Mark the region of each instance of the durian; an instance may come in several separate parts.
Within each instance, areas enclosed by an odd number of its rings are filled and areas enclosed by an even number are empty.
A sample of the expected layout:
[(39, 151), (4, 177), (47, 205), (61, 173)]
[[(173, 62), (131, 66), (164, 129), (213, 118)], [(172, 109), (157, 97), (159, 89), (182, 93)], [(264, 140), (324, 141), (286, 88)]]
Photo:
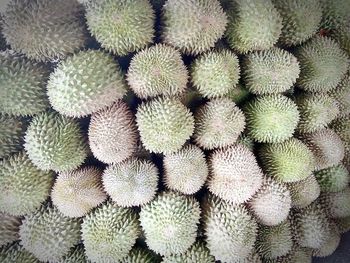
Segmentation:
[(295, 208), (303, 208), (308, 206), (318, 198), (320, 194), (320, 187), (314, 175), (313, 174), (304, 179), (296, 182), (288, 183), (287, 186), (290, 191), (292, 200), (292, 207)]
[(322, 6), (323, 16), (321, 24), (321, 27), (329, 30), (333, 30), (341, 27), (348, 23), (349, 23), (350, 15), (350, 3), (349, 1), (337, 0), (321, 0), (320, 2)]
[(264, 263), (312, 263), (312, 250), (308, 248), (303, 248), (298, 246), (294, 246), (291, 252), (284, 256), (279, 257), (274, 259), (266, 259), (265, 258)]
[(316, 257), (325, 257), (329, 256), (335, 251), (338, 246), (340, 242), (340, 239), (341, 237), (337, 226), (333, 223), (332, 225), (331, 223), (331, 231), (332, 229), (330, 236), (326, 241), (321, 247), (321, 248), (313, 250), (313, 256)]
[(344, 165), (340, 164), (338, 165), (332, 166), (328, 168), (320, 170), (315, 172), (315, 176), (320, 186), (321, 190), (321, 191), (328, 192), (338, 192), (343, 190), (349, 185), (350, 181), (350, 177), (349, 172)]
[(135, 246), (129, 253), (127, 257), (123, 258), (122, 262), (125, 263), (156, 263), (160, 262), (159, 258), (152, 252), (146, 249), (139, 247)]
[(0, 262), (5, 263), (40, 263), (40, 261), (32, 254), (26, 250), (17, 243), (13, 243), (13, 244), (0, 248)]
[(343, 79), (336, 88), (328, 92), (328, 94), (337, 100), (339, 108), (339, 116), (346, 116), (350, 114), (350, 72), (348, 72)]
[(47, 93), (51, 104), (53, 108), (62, 114), (72, 117), (83, 117), (100, 110), (107, 106), (111, 106), (117, 99), (121, 99), (126, 94), (126, 85), (120, 68), (111, 55), (98, 50), (82, 51), (72, 56), (61, 62), (50, 76), (47, 87)]
[(319, 201), (323, 207), (326, 211), (328, 216), (331, 218), (344, 218), (350, 216), (350, 188), (348, 187), (347, 186), (344, 190), (337, 192), (330, 192), (324, 193), (320, 196)]
[(0, 160), (7, 157), (22, 150), (23, 148), (23, 144), (24, 140), (23, 139), (25, 134), (26, 124), (22, 119), (5, 115), (0, 114)]
[[(337, 41), (342, 49), (346, 51), (349, 56), (350, 54), (350, 26), (349, 22), (331, 31), (330, 36)], [(350, 16), (349, 19), (350, 21)]]
[(336, 132), (343, 142), (347, 147), (350, 145), (350, 115), (348, 115), (346, 116), (337, 118), (330, 124), (330, 128)]
[[(14, 242), (15, 241), (19, 240), (19, 227), (21, 224), (21, 220), (19, 217), (13, 216), (0, 212), (0, 247)], [(1, 256), (1, 251), (0, 254)]]
[(66, 256), (64, 256), (63, 260), (59, 261), (59, 263), (88, 263), (87, 259), (85, 255), (83, 246), (78, 245), (72, 249), (71, 250)]
[(250, 95), (250, 93), (242, 84), (238, 83), (235, 88), (230, 90), (225, 96), (226, 97), (230, 99), (235, 103), (239, 105), (243, 104), (249, 97)]

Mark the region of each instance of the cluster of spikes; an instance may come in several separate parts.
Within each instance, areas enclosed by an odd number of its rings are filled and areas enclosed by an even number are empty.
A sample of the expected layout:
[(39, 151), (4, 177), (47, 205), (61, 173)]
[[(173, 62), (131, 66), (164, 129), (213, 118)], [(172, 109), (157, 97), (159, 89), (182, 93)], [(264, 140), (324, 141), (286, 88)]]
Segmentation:
[(350, 2), (342, 0), (64, 0), (5, 0), (0, 9), (0, 262), (47, 263), (126, 263), (180, 262), (191, 263), (311, 263), (313, 257), (326, 257), (333, 253), (339, 245), (341, 234), (350, 230), (350, 80), (349, 64), (350, 44)]

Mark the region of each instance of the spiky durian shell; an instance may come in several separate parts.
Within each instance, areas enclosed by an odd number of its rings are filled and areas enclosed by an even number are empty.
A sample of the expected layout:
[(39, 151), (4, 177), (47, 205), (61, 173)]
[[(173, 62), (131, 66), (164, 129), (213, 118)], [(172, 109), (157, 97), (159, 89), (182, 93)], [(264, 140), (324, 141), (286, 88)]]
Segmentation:
[(268, 94), (272, 94), (284, 92), (290, 88), (295, 83), (300, 71), (298, 62), (295, 56), (285, 50), (278, 48), (272, 48), (268, 50), (250, 52), (243, 60), (243, 78), (247, 88), (251, 93), (261, 95)]
[(240, 262), (245, 260), (253, 251), (254, 244), (256, 240), (257, 228), (257, 224), (254, 218), (249, 213), (247, 209), (242, 205), (235, 205), (210, 194), (205, 198), (203, 206), (203, 218), (205, 234), (208, 248), (215, 259), (224, 262)]
[(141, 208), (140, 218), (141, 225), (144, 231), (148, 247), (154, 251), (164, 256), (168, 256), (172, 254), (181, 254), (187, 251), (195, 241), (200, 217), (200, 210), (199, 203), (191, 196), (187, 196), (174, 192), (164, 192), (156, 197), (155, 199)]
[(237, 86), (240, 75), (240, 71), (239, 62), (237, 56), (232, 52), (228, 50), (222, 50), (220, 51), (210, 51), (202, 55), (196, 59), (194, 61), (191, 68), (191, 80), (194, 86), (199, 92), (202, 95), (207, 98), (212, 98), (219, 97), (225, 95)]
[(155, 263), (160, 262), (159, 258), (152, 252), (146, 249), (140, 247), (136, 247), (136, 245), (129, 253), (127, 257), (123, 258), (122, 261), (124, 263)]
[(162, 19), (164, 25), (162, 35), (163, 42), (172, 46), (178, 49), (182, 52), (189, 55), (197, 55), (206, 51), (213, 47), (218, 40), (223, 36), (227, 23), (227, 17), (218, 0), (203, 0), (199, 1), (189, 0), (168, 0), (164, 5)]
[(83, 10), (79, 3), (75, 0), (62, 0), (58, 1), (54, 0), (16, 0), (10, 2), (6, 10), (3, 14), (3, 34), (11, 48), (20, 53), (24, 54), (28, 57), (40, 61), (49, 61), (62, 59), (68, 55), (74, 53), (85, 45), (87, 38), (83, 15)]
[(58, 262), (59, 263), (88, 263), (88, 261), (85, 255), (83, 246), (78, 245), (72, 249), (71, 250), (63, 259)]
[(339, 136), (343, 142), (346, 147), (349, 147), (350, 145), (350, 115), (348, 115), (346, 116), (337, 118), (331, 123), (330, 128), (336, 132)]
[(327, 37), (316, 36), (306, 43), (296, 49), (294, 53), (300, 64), (300, 73), (297, 82), (298, 86), (304, 90), (310, 92), (325, 93), (335, 88), (343, 78), (347, 70), (349, 60), (346, 54), (335, 41)]
[(262, 162), (263, 167), (265, 172), (269, 175), (274, 177), (278, 180), (285, 182), (294, 182), (299, 181), (304, 179), (310, 175), (314, 169), (315, 165), (315, 161), (312, 153), (304, 143), (294, 137), (288, 140), (281, 143), (275, 144), (266, 144), (261, 147), (259, 151), (259, 156)]
[(136, 151), (138, 137), (135, 119), (133, 114), (126, 104), (119, 100), (109, 107), (103, 109), (93, 114), (90, 121), (88, 134), (89, 136), (89, 145), (94, 156), (101, 161), (108, 164), (121, 162), (132, 156)]
[(312, 251), (314, 257), (326, 257), (331, 255), (337, 248), (340, 242), (340, 238), (341, 238), (339, 230), (336, 224), (334, 223), (332, 223), (330, 227), (331, 227), (331, 233), (329, 237), (323, 245), (318, 249), (314, 249), (313, 252)]
[(128, 69), (127, 80), (131, 88), (139, 98), (144, 99), (161, 95), (168, 96), (174, 96), (182, 94), (185, 91), (188, 78), (188, 73), (185, 65), (182, 60), (180, 52), (173, 48), (162, 44), (159, 44), (143, 50), (136, 54), (132, 59)]
[(293, 136), (294, 131), (297, 126), (299, 119), (299, 113), (296, 105), (292, 100), (285, 96), (278, 94), (268, 95), (257, 97), (251, 101), (245, 106), (244, 110), (247, 126), (247, 133), (250, 137), (259, 142), (274, 143), (282, 142)]
[(133, 159), (126, 160), (127, 161), (107, 167), (103, 174), (103, 185), (105, 190), (114, 202), (120, 206), (126, 207), (143, 205), (151, 201), (154, 197), (157, 191), (158, 179), (159, 172), (156, 166), (151, 162), (147, 160)]
[(53, 173), (50, 171), (43, 171), (38, 169), (30, 160), (24, 152), (22, 152), (13, 155), (7, 159), (0, 161), (0, 211), (16, 216), (21, 216), (35, 212), (49, 196), (53, 181)]
[(229, 91), (225, 96), (226, 97), (230, 99), (237, 104), (240, 105), (246, 101), (249, 98), (250, 94), (249, 92), (242, 84), (238, 83), (235, 88)]
[(312, 37), (317, 31), (322, 17), (322, 10), (319, 0), (272, 0), (275, 6), (279, 12), (283, 20), (282, 22), (283, 26), (282, 28), (282, 32), (279, 39), (279, 43), (286, 46), (291, 46), (298, 45)]
[[(350, 26), (349, 22), (345, 24), (338, 27), (331, 31), (330, 36), (334, 39), (339, 43), (340, 47), (346, 51), (349, 56), (350, 54)], [(349, 19), (350, 21), (350, 16)]]
[(284, 256), (273, 259), (268, 259), (264, 260), (264, 263), (312, 263), (312, 250), (308, 248), (303, 248), (296, 246), (294, 246), (291, 252), (288, 254)]
[(175, 153), (171, 154), (165, 156), (163, 160), (164, 172), (164, 182), (167, 187), (172, 190), (179, 191), (185, 194), (193, 194), (200, 190), (200, 189), (204, 184), (207, 178), (208, 174), (208, 167), (206, 161), (204, 152), (198, 147), (194, 145), (188, 145), (183, 148), (179, 151)]
[(25, 217), (20, 228), (20, 233), (21, 245), (28, 251), (41, 261), (56, 262), (63, 259), (63, 257), (69, 253), (70, 249), (77, 245), (80, 239), (80, 220), (66, 217), (55, 208), (47, 207), (43, 207), (36, 212)]
[(19, 227), (21, 224), (21, 219), (18, 217), (13, 216), (0, 212), (0, 247), (14, 242), (18, 240), (19, 238)]
[(260, 225), (258, 230), (257, 239), (255, 245), (256, 249), (260, 256), (264, 258), (276, 258), (284, 256), (288, 254), (292, 250), (293, 244), (292, 235), (289, 221), (285, 221), (280, 224), (275, 226), (264, 226)]
[(333, 97), (321, 93), (317, 94), (304, 93), (297, 97), (295, 101), (298, 107), (300, 114), (300, 120), (297, 128), (299, 132), (304, 133), (313, 132), (320, 129), (324, 128), (329, 124), (336, 118), (339, 113), (339, 109), (337, 101)]
[(339, 108), (339, 116), (346, 116), (350, 114), (350, 72), (348, 72), (343, 79), (336, 88), (331, 90), (328, 94), (337, 100)]
[(316, 170), (320, 170), (339, 164), (344, 157), (344, 145), (342, 141), (338, 135), (332, 130), (328, 128), (323, 129), (310, 134), (306, 134), (300, 137), (302, 140), (309, 148), (313, 153), (315, 158)]
[(5, 263), (40, 263), (40, 261), (32, 254), (26, 250), (17, 243), (14, 243), (0, 248), (0, 262)]
[(138, 216), (134, 211), (129, 208), (124, 208), (116, 205), (111, 202), (107, 202), (86, 216), (83, 221), (82, 228), (82, 238), (85, 249), (85, 253), (88, 259), (93, 262), (118, 262), (128, 255), (129, 252), (132, 248), (140, 232), (140, 228), (138, 220)]
[(320, 187), (314, 175), (313, 174), (304, 179), (296, 182), (288, 183), (287, 185), (290, 191), (292, 200), (292, 207), (297, 208), (303, 208), (309, 205), (319, 197), (320, 193)]
[(46, 112), (35, 116), (32, 120), (26, 132), (24, 147), (31, 161), (38, 167), (43, 170), (66, 171), (73, 170), (82, 164), (87, 155), (87, 145), (84, 139), (77, 121), (54, 112)]
[(350, 181), (350, 177), (349, 172), (344, 165), (340, 164), (324, 169), (315, 172), (315, 176), (320, 186), (321, 190), (321, 191), (328, 192), (338, 192), (343, 190), (348, 186)]
[(22, 119), (5, 115), (0, 114), (0, 159), (8, 157), (12, 154), (19, 152), (23, 149), (24, 136), (26, 127), (25, 123)]
[(205, 149), (210, 150), (217, 148), (220, 148), (234, 144), (237, 140), (239, 136), (243, 131), (245, 127), (245, 117), (242, 111), (228, 98), (217, 98), (208, 102), (197, 110), (194, 116), (195, 118), (195, 128), (193, 138), (197, 145)]
[(344, 218), (350, 216), (350, 188), (346, 187), (344, 190), (337, 192), (326, 192), (321, 195), (319, 199), (319, 201), (322, 205), (330, 218)]
[(178, 151), (189, 138), (192, 134), (194, 129), (194, 118), (191, 112), (178, 100), (174, 98), (157, 98), (155, 99), (144, 103), (139, 106), (137, 111), (136, 118), (138, 129), (140, 133), (141, 140), (146, 149), (152, 152), (168, 154)]
[(243, 145), (238, 144), (222, 149), (216, 150), (210, 155), (209, 164), (210, 175), (208, 181), (208, 185), (209, 191), (221, 198), (234, 204), (243, 203), (252, 197), (262, 185), (263, 177), (262, 171), (258, 165), (255, 157), (249, 149)]
[(86, 15), (87, 23), (90, 33), (100, 42), (102, 47), (119, 56), (127, 55), (130, 52), (138, 51), (153, 42), (154, 32), (155, 15), (151, 5), (148, 0), (121, 0), (117, 1), (111, 0), (92, 0), (86, 3)]
[(253, 213), (261, 224), (271, 226), (277, 225), (284, 221), (288, 216), (291, 206), (291, 198), (290, 193), (286, 185), (268, 177), (265, 177), (261, 186), (257, 193), (249, 200), (248, 205)]
[(32, 116), (43, 111), (49, 107), (49, 101), (46, 94), (46, 83), (49, 75), (49, 71), (44, 65), (30, 61), (24, 57), (13, 54), (9, 51), (0, 52), (0, 85), (2, 89), (0, 99), (0, 112), (3, 113), (19, 116)]
[(82, 117), (93, 113), (113, 104), (117, 99), (121, 99), (126, 94), (126, 85), (120, 68), (111, 55), (98, 50), (86, 50), (78, 53), (61, 62), (50, 76), (47, 87), (50, 102), (53, 108), (62, 114), (72, 117)]
[(244, 0), (235, 0), (228, 12), (229, 20), (226, 33), (226, 37), (231, 48), (236, 50), (241, 53), (246, 53), (255, 50), (262, 50), (271, 48), (277, 41), (281, 33), (282, 25), (282, 18), (270, 0), (252, 0), (248, 1)]
[(338, 28), (348, 23), (349, 23), (350, 15), (350, 3), (349, 1), (337, 0), (321, 0), (320, 2), (322, 6), (323, 16), (321, 24), (321, 27), (326, 29), (331, 30)]
[(342, 234), (347, 232), (350, 231), (350, 216), (349, 216), (347, 217), (346, 217), (334, 219), (334, 221), (336, 224), (338, 228), (338, 229)]

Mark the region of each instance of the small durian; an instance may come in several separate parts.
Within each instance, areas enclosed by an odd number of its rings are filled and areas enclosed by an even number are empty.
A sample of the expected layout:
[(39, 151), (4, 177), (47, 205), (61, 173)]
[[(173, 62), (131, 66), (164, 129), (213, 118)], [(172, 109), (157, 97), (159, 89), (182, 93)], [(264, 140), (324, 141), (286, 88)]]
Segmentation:
[(294, 130), (296, 129), (299, 119), (299, 113), (296, 104), (286, 96), (278, 94), (268, 95), (255, 98), (246, 105), (244, 109), (245, 117), (246, 117), (247, 131), (248, 136), (259, 142), (270, 143), (275, 143), (282, 142), (293, 136)]
[(346, 116), (337, 118), (331, 123), (329, 127), (336, 132), (343, 142), (346, 147), (348, 147), (350, 144), (350, 115), (348, 115)]
[(11, 48), (17, 52), (25, 54), (28, 58), (40, 61), (47, 61), (60, 60), (84, 47), (87, 41), (87, 34), (83, 17), (83, 7), (75, 0), (16, 0), (9, 3), (3, 15), (3, 34)]
[(213, 195), (209, 194), (203, 204), (203, 218), (205, 235), (208, 249), (210, 250), (210, 254), (214, 256), (216, 260), (220, 260), (222, 262), (244, 262), (252, 254), (256, 238), (258, 225), (247, 209), (242, 205), (235, 205), (230, 202), (225, 201)]
[(240, 105), (242, 104), (249, 98), (250, 94), (250, 93), (242, 84), (238, 83), (235, 88), (230, 90), (230, 91), (224, 96), (228, 98), (238, 105)]
[(298, 107), (300, 115), (300, 119), (298, 125), (297, 130), (302, 133), (308, 133), (316, 131), (326, 127), (329, 124), (337, 117), (339, 113), (339, 109), (337, 101), (329, 95), (321, 93), (317, 94), (304, 93), (296, 97), (295, 101)]
[(283, 25), (281, 34), (279, 40), (280, 44), (288, 47), (298, 45), (304, 42), (313, 36), (317, 31), (322, 18), (322, 9), (319, 0), (272, 0), (275, 6), (283, 19), (282, 23)]
[(266, 259), (272, 258), (273, 259), (287, 255), (291, 251), (293, 247), (292, 233), (291, 231), (290, 224), (288, 220), (287, 220), (275, 226), (264, 226), (260, 225), (258, 230), (257, 239), (255, 245), (256, 250), (260, 256)]
[(214, 47), (216, 42), (222, 37), (225, 31), (227, 23), (227, 17), (218, 0), (200, 0), (202, 1), (184, 0), (180, 1), (176, 0), (168, 0), (164, 5), (162, 11), (162, 24), (163, 22), (162, 38), (163, 42), (176, 48), (188, 55), (197, 55), (206, 51)]
[(350, 181), (350, 177), (349, 172), (343, 164), (339, 164), (339, 165), (332, 166), (328, 168), (320, 170), (315, 172), (315, 176), (320, 186), (322, 192), (338, 192), (343, 190), (349, 185)]
[(188, 79), (188, 73), (180, 52), (172, 47), (161, 44), (156, 45), (145, 49), (136, 54), (131, 60), (127, 75), (127, 81), (133, 91), (139, 98), (144, 99), (155, 97), (160, 95), (167, 96), (167, 97), (180, 95), (185, 91)]
[(63, 259), (58, 262), (59, 263), (89, 263), (85, 255), (84, 249), (83, 246), (79, 245), (71, 249), (71, 250)]
[(338, 28), (348, 23), (349, 23), (350, 15), (350, 3), (349, 1), (339, 0), (321, 0), (320, 2), (322, 6), (323, 15), (321, 24), (321, 28), (323, 28), (329, 30), (333, 30)]
[(21, 218), (19, 217), (13, 216), (0, 212), (0, 247), (14, 242), (15, 241), (19, 240), (19, 227), (21, 224)]
[(125, 207), (137, 206), (141, 206), (151, 201), (155, 196), (157, 191), (159, 172), (156, 166), (151, 161), (138, 159), (129, 159), (129, 160), (107, 167), (102, 176), (104, 189), (111, 198), (117, 205)]
[(127, 55), (128, 53), (137, 51), (144, 48), (149, 44), (153, 42), (154, 34), (155, 13), (149, 1), (147, 0), (121, 0), (117, 1), (111, 0), (91, 0), (86, 3), (86, 18), (89, 31), (96, 39), (100, 43), (103, 48), (119, 56)]
[(23, 247), (41, 261), (57, 262), (61, 260), (69, 253), (70, 249), (79, 243), (80, 239), (80, 220), (66, 217), (55, 208), (47, 207), (43, 207), (35, 213), (25, 216), (21, 226), (20, 227), (20, 242)]
[(46, 85), (49, 75), (49, 71), (44, 65), (30, 61), (30, 60), (22, 56), (15, 55), (9, 51), (0, 52), (0, 84), (1, 88), (0, 105), (0, 112), (6, 114), (18, 116), (32, 116), (41, 112), (48, 108), (49, 108), (49, 101), (46, 94)]
[(136, 152), (138, 136), (135, 119), (133, 114), (126, 104), (120, 100), (119, 100), (111, 106), (103, 109), (102, 110), (92, 114), (89, 126), (88, 136), (89, 138), (89, 145), (94, 157), (103, 162), (108, 164), (121, 162), (129, 158)]
[(264, 225), (270, 226), (274, 226), (279, 224), (287, 219), (291, 206), (291, 196), (287, 186), (269, 177), (265, 177), (261, 186), (257, 193), (247, 202), (251, 212), (256, 216), (258, 222)]
[(325, 93), (335, 88), (344, 77), (348, 68), (349, 59), (345, 51), (340, 48), (339, 44), (330, 38), (326, 37), (316, 36), (314, 38), (297, 48), (294, 53), (298, 60), (300, 65), (300, 73), (297, 82), (298, 87), (308, 92), (319, 93)]
[(339, 84), (336, 88), (328, 92), (329, 95), (336, 99), (339, 107), (339, 116), (342, 117), (346, 116), (350, 114), (350, 72), (348, 72), (344, 78)]
[(158, 254), (165, 256), (181, 254), (186, 252), (196, 240), (197, 232), (200, 216), (200, 206), (193, 196), (187, 196), (174, 192), (163, 192), (152, 201), (141, 208), (140, 217), (140, 221), (145, 235), (147, 246)]
[(40, 261), (32, 254), (26, 250), (17, 243), (14, 243), (0, 248), (0, 262), (5, 263), (40, 263)]
[(104, 201), (107, 197), (107, 196), (103, 189), (101, 181), (102, 177), (102, 171), (94, 167), (86, 167), (70, 172), (59, 173), (58, 177), (57, 177), (51, 193), (51, 198), (53, 205), (55, 205), (61, 213), (68, 217), (81, 217), (85, 215)]
[(64, 115), (72, 117), (83, 117), (112, 105), (117, 99), (121, 99), (126, 93), (126, 85), (120, 68), (111, 55), (99, 50), (86, 50), (69, 57), (65, 60), (60, 62), (56, 69), (50, 76), (47, 87), (47, 93), (51, 104), (54, 109)]
[(238, 108), (234, 102), (227, 98), (219, 98), (211, 100), (197, 110), (194, 115), (195, 121), (195, 127), (193, 137), (196, 144), (204, 149), (209, 150), (220, 148), (234, 144), (237, 140), (240, 134), (244, 131), (245, 125), (245, 117), (242, 111)]
[(318, 249), (314, 249), (312, 253), (314, 257), (326, 257), (331, 255), (336, 250), (339, 245), (341, 237), (339, 230), (336, 224), (332, 223), (334, 224), (331, 224), (331, 233), (329, 237), (323, 245)]
[(78, 122), (73, 119), (66, 117), (54, 112), (46, 112), (35, 116), (32, 120), (26, 132), (24, 147), (31, 161), (39, 168), (43, 170), (65, 171), (74, 170), (83, 163), (87, 155), (87, 144), (79, 126)]
[(144, 248), (139, 247), (135, 246), (129, 253), (127, 257), (123, 258), (122, 261), (124, 263), (156, 263), (160, 262), (159, 257), (156, 255), (151, 251)]
[(191, 67), (191, 80), (194, 87), (198, 90), (200, 94), (207, 98), (214, 98), (226, 95), (237, 86), (240, 75), (240, 71), (239, 62), (237, 57), (232, 51), (226, 50), (222, 50), (220, 51), (210, 51), (206, 53), (195, 59)]
[(282, 49), (275, 47), (267, 50), (251, 52), (244, 58), (242, 67), (243, 71), (243, 79), (246, 87), (251, 93), (259, 95), (282, 93), (286, 91), (295, 84), (300, 72), (298, 61), (294, 55)]
[(313, 155), (306, 145), (296, 138), (292, 138), (288, 140), (281, 143), (277, 143), (265, 144), (259, 149), (259, 156), (261, 160), (264, 170), (268, 175), (272, 176), (278, 180), (285, 182), (294, 182), (299, 181), (304, 179), (310, 175), (314, 169), (315, 163)]
[(198, 147), (194, 145), (187, 145), (177, 152), (172, 154), (165, 155), (163, 160), (164, 174), (164, 182), (167, 187), (168, 188), (175, 191), (178, 191), (185, 194), (193, 194), (200, 190), (204, 184), (208, 176), (208, 167), (206, 161), (204, 152)]
[(22, 152), (13, 155), (7, 159), (0, 161), (0, 211), (15, 216), (21, 216), (35, 212), (48, 197), (54, 180), (54, 176), (53, 172), (40, 170), (35, 166), (24, 152)]
[(135, 243), (140, 231), (138, 216), (135, 211), (134, 211), (129, 208), (124, 208), (116, 205), (111, 202), (107, 202), (85, 217), (82, 224), (81, 236), (85, 249), (85, 253), (88, 259), (89, 260), (96, 263), (109, 262), (120, 262), (123, 258), (127, 256)]
[(292, 207), (295, 208), (303, 208), (308, 206), (318, 198), (320, 194), (320, 187), (314, 175), (313, 174), (304, 179), (296, 182), (288, 183), (287, 186), (290, 191), (291, 196), (292, 200)]
[(168, 154), (179, 151), (192, 134), (194, 129), (194, 118), (191, 112), (176, 98), (157, 98), (155, 99), (144, 103), (139, 106), (137, 110), (136, 118), (138, 129), (140, 133), (141, 140), (145, 148), (151, 152)]
[(254, 155), (246, 146), (239, 144), (222, 149), (215, 150), (210, 156), (209, 163), (209, 172), (208, 187), (209, 191), (221, 198), (233, 204), (239, 204), (245, 202), (255, 194), (261, 186), (263, 181), (263, 173), (258, 165)]
[(344, 190), (337, 192), (326, 192), (322, 194), (319, 198), (319, 201), (327, 213), (327, 215), (331, 218), (342, 218), (349, 217), (350, 215), (350, 187), (346, 187)]
[(282, 18), (273, 4), (271, 0), (254, 0), (250, 1), (242, 0), (235, 0), (228, 12), (229, 22), (227, 27), (226, 36), (228, 42), (231, 48), (241, 53), (246, 53), (250, 51), (269, 49), (278, 41), (282, 28)]

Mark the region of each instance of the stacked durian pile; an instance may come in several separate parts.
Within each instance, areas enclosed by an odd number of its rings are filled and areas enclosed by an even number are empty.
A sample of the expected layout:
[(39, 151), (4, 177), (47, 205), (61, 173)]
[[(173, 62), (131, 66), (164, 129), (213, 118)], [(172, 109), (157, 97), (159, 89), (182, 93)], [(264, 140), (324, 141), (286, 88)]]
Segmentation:
[(346, 0), (99, 0), (76, 1), (69, 0), (11, 0), (1, 14), (0, 97), (0, 262), (80, 262), (113, 263), (180, 262), (191, 263), (222, 262), (253, 263), (257, 262), (310, 263), (313, 256), (324, 257), (333, 253), (339, 244), (341, 234), (350, 230), (350, 105), (349, 42), (350, 2)]

